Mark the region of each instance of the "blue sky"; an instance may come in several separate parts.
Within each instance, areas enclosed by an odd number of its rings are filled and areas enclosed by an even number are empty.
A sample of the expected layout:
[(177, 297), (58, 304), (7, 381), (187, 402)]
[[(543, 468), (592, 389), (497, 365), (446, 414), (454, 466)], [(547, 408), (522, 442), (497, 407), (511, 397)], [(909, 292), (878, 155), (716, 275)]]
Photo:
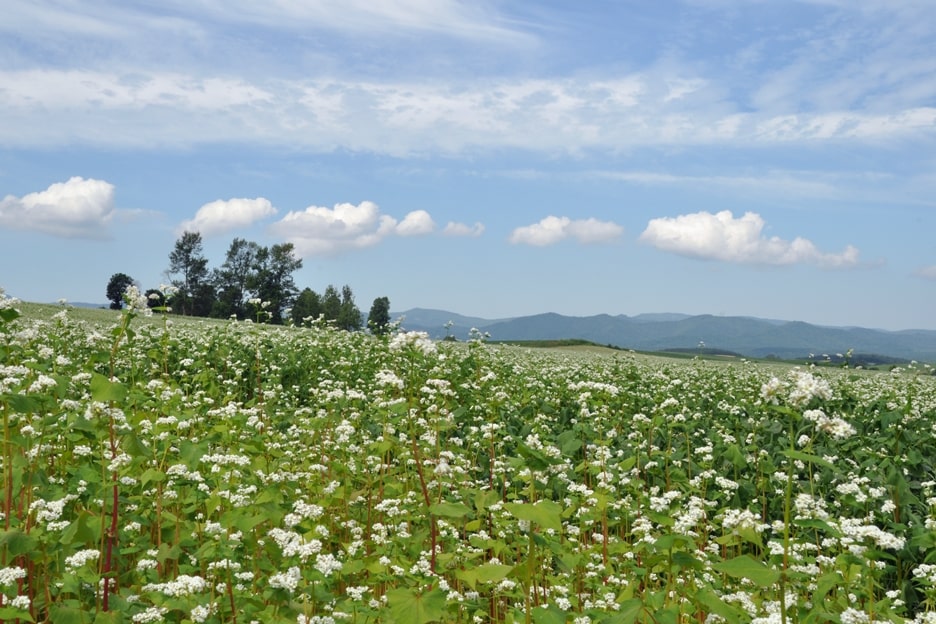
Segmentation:
[(291, 241), (304, 260), (296, 282), (321, 292), (329, 284), (350, 284), (363, 311), (377, 296), (388, 296), (395, 311), (421, 306), (496, 319), (551, 311), (572, 315), (672, 312), (738, 315), (895, 329), (936, 327), (936, 4), (928, 0), (600, 0), (527, 2), (435, 0), (164, 0), (160, 2), (4, 0), (0, 37), (0, 288), (26, 301), (102, 301), (112, 273), (128, 273), (146, 289), (164, 283), (169, 253), (182, 230), (198, 229), (213, 268), (236, 236), (267, 245)]

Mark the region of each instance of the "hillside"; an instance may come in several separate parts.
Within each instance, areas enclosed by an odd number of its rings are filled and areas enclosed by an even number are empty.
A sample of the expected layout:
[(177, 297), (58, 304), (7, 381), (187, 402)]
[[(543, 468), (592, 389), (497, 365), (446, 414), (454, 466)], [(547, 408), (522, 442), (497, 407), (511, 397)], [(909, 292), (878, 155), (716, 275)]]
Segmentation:
[[(439, 310), (415, 309), (392, 316), (404, 316), (403, 327), (408, 330), (425, 331), (436, 339), (450, 335), (460, 340), (466, 339), (472, 326), (487, 333), (495, 340), (542, 340), (581, 339), (617, 347), (644, 350), (688, 349), (698, 347), (702, 341), (706, 347), (736, 352), (748, 357), (776, 357), (784, 359), (804, 359), (853, 351), (857, 353), (928, 362), (936, 362), (936, 331), (924, 330), (889, 331), (854, 327), (825, 327), (798, 321), (708, 315), (652, 314), (633, 316), (604, 314), (585, 317), (576, 317), (550, 313), (508, 319), (488, 320), (476, 317), (467, 317)], [(452, 325), (447, 331), (445, 326), (450, 320)]]

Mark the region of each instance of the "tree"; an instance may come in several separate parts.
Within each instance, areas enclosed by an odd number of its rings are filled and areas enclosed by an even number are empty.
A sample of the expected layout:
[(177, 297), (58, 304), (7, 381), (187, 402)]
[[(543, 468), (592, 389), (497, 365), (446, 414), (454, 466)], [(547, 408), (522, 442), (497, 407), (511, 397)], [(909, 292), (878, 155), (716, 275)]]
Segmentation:
[(166, 298), (163, 292), (157, 289), (148, 289), (145, 293), (149, 308), (163, 308), (166, 304)]
[(384, 335), (389, 331), (390, 317), (390, 302), (387, 296), (375, 298), (369, 313), (367, 325), (374, 334), (379, 335)]
[(342, 289), (342, 294), (337, 321), (337, 326), (342, 329), (349, 331), (353, 331), (361, 329), (362, 323), (362, 315), (360, 310), (355, 303), (353, 293), (349, 285), (345, 285)]
[(257, 255), (260, 249), (258, 244), (239, 238), (235, 238), (228, 249), (225, 261), (213, 274), (213, 281), (217, 297), (212, 310), (212, 316), (223, 318), (235, 316), (240, 320), (247, 316), (246, 302), (248, 297), (248, 289), (252, 279)]
[(176, 242), (173, 250), (170, 254), (170, 265), (167, 273), (171, 275), (179, 274), (178, 278), (171, 280), (178, 290), (171, 303), (182, 314), (190, 314), (198, 316), (207, 316), (210, 312), (215, 293), (209, 282), (208, 260), (204, 257), (201, 233), (185, 231)]
[(301, 291), (293, 304), (291, 312), (291, 317), (295, 325), (302, 325), (307, 318), (317, 319), (322, 312), (322, 306), (321, 297), (314, 291), (307, 287)]
[(135, 283), (131, 277), (123, 273), (114, 273), (111, 277), (107, 285), (106, 292), (107, 298), (110, 302), (110, 309), (114, 310), (118, 310), (122, 309), (123, 303), (123, 296), (128, 287)]
[(271, 248), (261, 247), (257, 248), (254, 260), (254, 273), (251, 278), (249, 286), (257, 298), (264, 302), (269, 302), (267, 309), (271, 316), (270, 321), (280, 325), (283, 321), (283, 311), (290, 306), (295, 298), (297, 290), (292, 274), (302, 267), (302, 259), (294, 255), (294, 246), (291, 242), (272, 246)]
[(330, 284), (325, 290), (321, 300), (321, 309), (326, 321), (337, 321), (341, 307), (341, 300), (337, 288)]

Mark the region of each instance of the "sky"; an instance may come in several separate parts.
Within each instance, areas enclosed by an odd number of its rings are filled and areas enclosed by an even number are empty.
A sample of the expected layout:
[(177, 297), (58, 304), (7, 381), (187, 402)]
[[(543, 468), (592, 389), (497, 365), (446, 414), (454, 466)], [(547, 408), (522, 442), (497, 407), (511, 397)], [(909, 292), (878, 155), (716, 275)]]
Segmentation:
[(218, 268), (235, 237), (266, 245), (291, 242), (304, 265), (294, 276), (299, 289), (349, 285), (365, 314), (376, 297), (387, 296), (395, 313), (420, 306), (493, 319), (552, 312), (576, 316), (665, 312), (743, 316), (889, 329), (936, 329), (936, 3), (929, 0), (380, 0), (4, 0), (0, 25), (0, 289), (25, 301), (105, 302), (110, 275), (125, 272), (147, 289), (168, 282), (169, 255), (183, 231), (199, 231), (210, 267)]

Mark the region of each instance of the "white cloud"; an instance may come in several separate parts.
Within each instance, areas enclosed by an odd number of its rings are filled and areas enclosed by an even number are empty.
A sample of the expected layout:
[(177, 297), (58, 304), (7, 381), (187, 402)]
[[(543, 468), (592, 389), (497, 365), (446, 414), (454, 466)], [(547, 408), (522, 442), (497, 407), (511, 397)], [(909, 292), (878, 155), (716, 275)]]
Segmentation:
[(768, 146), (837, 141), (864, 143), (932, 134), (936, 123), (936, 107), (921, 105), (895, 106), (886, 110), (744, 111), (713, 105), (693, 91), (666, 102), (671, 93), (657, 89), (645, 75), (637, 74), (615, 81), (578, 79), (491, 81), (457, 83), (365, 82), (352, 80), (203, 77), (182, 73), (118, 73), (82, 70), (39, 69), (0, 72), (0, 84), (17, 84), (16, 90), (0, 90), (0, 142), (8, 147), (86, 144), (127, 147), (184, 146), (238, 141), (324, 152), (340, 148), (401, 156), (436, 152), (455, 154), (479, 148), (517, 148), (536, 151), (578, 154), (587, 149), (613, 151), (644, 146), (688, 146), (721, 145)]
[(514, 244), (524, 244), (536, 246), (546, 246), (554, 244), (570, 237), (584, 244), (607, 242), (620, 236), (623, 231), (622, 227), (612, 222), (599, 221), (593, 218), (582, 220), (572, 220), (567, 217), (548, 216), (537, 223), (516, 228), (511, 234), (509, 241)]
[(179, 233), (186, 231), (196, 231), (205, 236), (209, 236), (248, 226), (258, 220), (274, 215), (277, 211), (267, 199), (263, 198), (250, 199), (242, 198), (235, 198), (228, 200), (217, 200), (203, 205), (197, 212), (193, 219), (182, 222), (177, 229)]
[(400, 221), (388, 215), (382, 214), (378, 205), (369, 201), (364, 201), (357, 205), (346, 203), (337, 204), (333, 208), (310, 206), (302, 211), (291, 211), (271, 227), (272, 231), (294, 244), (300, 256), (325, 255), (373, 246), (390, 236), (416, 236), (431, 233), (436, 225), (427, 211), (419, 210), (410, 212)]
[(809, 240), (799, 237), (791, 241), (773, 237), (768, 238), (762, 235), (765, 223), (761, 216), (750, 211), (736, 219), (730, 211), (725, 210), (715, 214), (705, 212), (653, 219), (641, 235), (640, 240), (661, 250), (689, 257), (746, 264), (787, 265), (801, 263), (813, 264), (826, 268), (845, 268), (859, 265), (858, 250), (850, 244), (839, 254), (822, 252)]
[(0, 200), (0, 225), (15, 229), (34, 230), (61, 237), (99, 239), (108, 237), (107, 226), (115, 215), (114, 202), (114, 186), (106, 181), (82, 178), (76, 176), (63, 183), (54, 183), (43, 191), (30, 193), (20, 198), (10, 195)]
[(421, 210), (409, 212), (400, 223), (395, 227), (395, 234), (402, 236), (418, 236), (428, 234), (434, 231), (435, 224), (428, 212)]
[(442, 233), (447, 236), (472, 237), (478, 237), (482, 235), (486, 227), (482, 223), (477, 222), (470, 226), (466, 224), (458, 222), (449, 222), (444, 229)]
[(301, 29), (328, 29), (356, 34), (367, 33), (385, 36), (398, 36), (416, 32), (434, 32), (445, 36), (505, 44), (529, 43), (534, 39), (529, 35), (505, 25), (504, 20), (495, 13), (485, 11), (482, 3), (453, 0), (400, 0), (377, 2), (370, 0), (307, 0), (257, 3), (251, 0), (233, 0), (220, 5), (210, 0), (185, 0), (175, 3), (180, 10), (197, 20), (205, 13), (221, 20), (265, 25), (288, 30)]
[(936, 265), (931, 265), (918, 269), (915, 273), (915, 275), (923, 279), (936, 281)]

